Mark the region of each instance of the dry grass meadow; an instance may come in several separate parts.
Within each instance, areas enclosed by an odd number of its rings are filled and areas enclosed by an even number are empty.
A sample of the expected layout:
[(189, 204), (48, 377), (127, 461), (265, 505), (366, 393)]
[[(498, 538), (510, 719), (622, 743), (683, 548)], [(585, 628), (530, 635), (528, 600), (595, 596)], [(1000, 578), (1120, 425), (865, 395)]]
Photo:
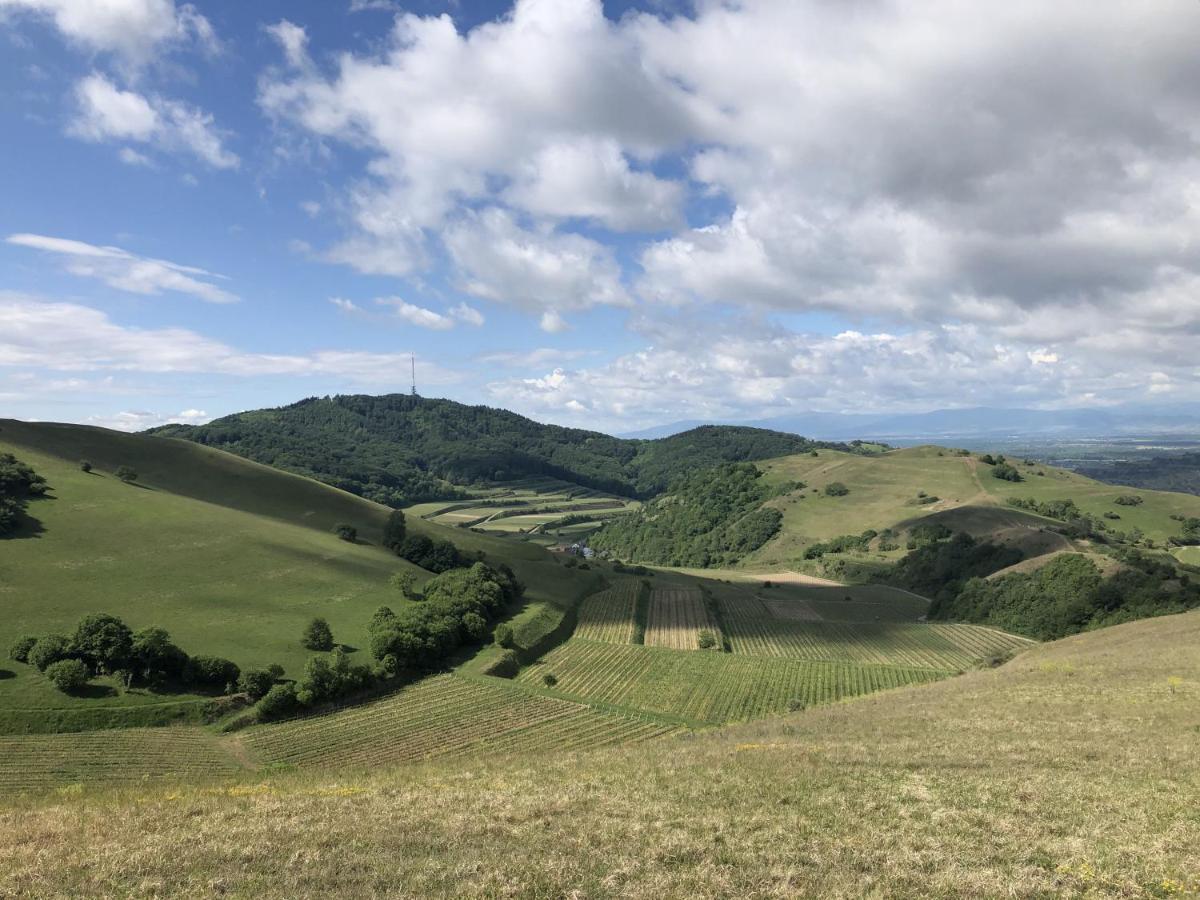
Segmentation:
[(239, 782), (66, 791), (42, 800), (6, 801), (0, 813), (0, 896), (141, 896), (834, 897), (1162, 897), (1200, 894), (1200, 612), (1130, 624), (1033, 648), (1003, 667), (812, 710), (788, 718), (612, 750), (459, 759), (390, 771), (286, 773)]

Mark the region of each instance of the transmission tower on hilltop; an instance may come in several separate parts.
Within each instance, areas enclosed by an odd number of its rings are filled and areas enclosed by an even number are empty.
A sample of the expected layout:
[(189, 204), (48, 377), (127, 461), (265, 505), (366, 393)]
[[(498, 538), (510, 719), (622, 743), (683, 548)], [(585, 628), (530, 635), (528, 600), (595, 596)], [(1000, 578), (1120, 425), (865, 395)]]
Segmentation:
[(412, 373), (412, 382), (411, 393), (413, 397), (417, 397), (417, 391), (415, 377), (415, 354), (410, 354)]

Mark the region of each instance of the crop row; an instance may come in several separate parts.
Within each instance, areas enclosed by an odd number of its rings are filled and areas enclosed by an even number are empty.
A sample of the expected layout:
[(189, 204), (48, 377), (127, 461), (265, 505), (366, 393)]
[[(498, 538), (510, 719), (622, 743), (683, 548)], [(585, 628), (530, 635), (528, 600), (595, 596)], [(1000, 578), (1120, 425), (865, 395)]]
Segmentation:
[(942, 673), (927, 669), (769, 658), (764, 659), (720, 653), (686, 653), (632, 645), (607, 644), (574, 638), (547, 656), (541, 663), (525, 670), (519, 678), (535, 683), (547, 674), (555, 675), (557, 691), (573, 696), (711, 724), (747, 720), (899, 686), (942, 678)]
[(750, 604), (730, 603), (721, 608), (732, 652), (757, 656), (836, 660), (949, 670), (966, 668), (991, 655), (1029, 644), (1022, 639), (976, 626), (912, 623), (784, 622), (769, 616), (761, 616)]
[(625, 580), (611, 588), (591, 595), (583, 600), (579, 609), (576, 635), (591, 640), (627, 644), (633, 641), (636, 602), (641, 589), (640, 583), (633, 580)]
[(451, 675), (430, 677), (383, 700), (322, 716), (253, 729), (244, 735), (245, 745), (264, 763), (284, 762), (302, 766), (327, 765), (373, 766), (399, 763), (431, 757), (476, 752), (575, 747), (584, 735), (589, 745), (647, 738), (670, 730), (639, 719), (601, 713), (582, 704), (528, 692), (509, 683), (469, 680)]
[(232, 773), (240, 768), (215, 737), (199, 727), (161, 727), (157, 728), (115, 729), (76, 733), (0, 736), (0, 796), (45, 789), (56, 785), (102, 781), (108, 783), (154, 779), (191, 779)]
[(701, 629), (711, 630), (719, 638), (719, 629), (709, 615), (699, 590), (687, 588), (662, 588), (653, 590), (650, 602), (644, 643), (648, 646), (662, 647), (681, 650), (698, 650), (698, 636)]

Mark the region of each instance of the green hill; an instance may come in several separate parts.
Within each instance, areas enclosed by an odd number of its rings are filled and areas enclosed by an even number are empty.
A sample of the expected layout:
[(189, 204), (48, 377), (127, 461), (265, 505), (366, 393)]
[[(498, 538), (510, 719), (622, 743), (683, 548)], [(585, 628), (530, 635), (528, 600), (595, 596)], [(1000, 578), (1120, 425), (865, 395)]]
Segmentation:
[[(134, 629), (160, 625), (189, 653), (223, 656), (244, 667), (278, 664), (295, 677), (311, 654), (300, 643), (301, 630), (314, 615), (328, 619), (337, 641), (366, 653), (368, 620), (383, 603), (398, 610), (408, 602), (387, 581), (397, 571), (413, 571), (418, 585), (430, 576), (377, 545), (389, 509), (337, 489), (190, 442), (85, 427), (0, 420), (0, 452), (12, 453), (48, 481), (47, 496), (29, 498), (25, 517), (14, 535), (0, 540), (0, 587), (6, 614), (0, 618), (0, 647), (4, 652), (19, 636), (66, 632), (85, 614), (104, 612), (121, 617)], [(110, 679), (100, 679), (89, 696), (62, 694), (32, 667), (0, 660), (0, 731), (52, 730), (194, 719), (208, 715), (211, 699), (187, 692), (167, 695), (138, 690), (123, 691)], [(592, 587), (592, 575), (562, 568), (538, 547), (439, 526), (410, 516), (409, 531), (452, 540), (464, 552), (511, 564), (528, 587), (526, 605), (515, 621), (535, 641), (541, 628), (552, 628), (576, 596)], [(338, 522), (356, 526), (360, 540), (350, 544), (332, 534)], [(135, 469), (138, 479), (127, 485), (113, 475), (120, 465)], [(90, 472), (81, 471), (82, 458), (93, 464)]]
[[(38, 800), (0, 799), (0, 892), (21, 896), (133, 895), (137, 894), (281, 897), (327, 895), (716, 897), (721, 896), (1190, 896), (1200, 891), (1200, 821), (1194, 808), (1200, 780), (1195, 744), (1200, 724), (1200, 616), (1200, 612), (1124, 625), (1038, 647), (999, 668), (706, 734), (582, 752), (549, 731), (575, 714), (571, 705), (535, 711), (541, 724), (524, 749), (509, 756), (464, 745), (453, 759), (389, 769), (365, 751), (355, 767), (331, 769), (327, 762), (289, 774), (232, 779), (204, 746), (148, 740), (163, 734), (112, 733), (164, 761), (210, 767), (207, 783), (131, 784), (61, 794)], [(418, 749), (421, 728), (395, 737)], [(485, 703), (478, 721), (496, 721)]]
[(795, 435), (748, 427), (705, 426), (660, 440), (619, 439), (601, 433), (542, 424), (505, 410), (406, 395), (353, 395), (308, 399), (289, 406), (238, 413), (201, 426), (164, 426), (155, 433), (192, 440), (332, 484), (348, 491), (393, 506), (461, 497), (457, 486), (547, 476), (629, 497), (650, 497), (662, 491), (676, 474), (725, 462), (755, 460), (803, 452), (820, 445), (851, 449), (848, 445), (812, 442)]

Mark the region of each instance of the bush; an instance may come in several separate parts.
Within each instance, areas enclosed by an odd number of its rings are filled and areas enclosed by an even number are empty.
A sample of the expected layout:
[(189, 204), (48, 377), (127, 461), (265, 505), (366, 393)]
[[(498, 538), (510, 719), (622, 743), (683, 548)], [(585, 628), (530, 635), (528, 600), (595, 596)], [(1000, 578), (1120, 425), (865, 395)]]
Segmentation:
[(511, 625), (506, 623), (502, 623), (495, 628), (493, 637), (496, 644), (505, 648), (512, 648), (514, 643), (514, 634)]
[(93, 467), (92, 463), (88, 460), (84, 459), (80, 461), (79, 466), (80, 470), (85, 473), (89, 473), (92, 471)]
[(269, 671), (264, 669), (251, 669), (241, 673), (237, 683), (239, 691), (245, 693), (254, 701), (258, 701), (268, 693), (274, 685), (275, 679)]
[(211, 656), (195, 656), (189, 660), (185, 673), (185, 679), (190, 683), (195, 685), (226, 690), (236, 686), (240, 675), (240, 668), (230, 660)]
[(716, 648), (718, 643), (715, 635), (711, 630), (705, 629), (698, 632), (698, 647), (703, 650)]
[(51, 665), (72, 655), (70, 643), (66, 637), (59, 635), (50, 635), (38, 639), (27, 654), (27, 662), (39, 670), (44, 672)]
[(291, 683), (273, 685), (259, 701), (256, 708), (258, 717), (261, 721), (269, 721), (285, 717), (295, 712), (298, 707), (297, 691), (295, 685)]
[(65, 693), (72, 693), (83, 687), (88, 681), (91, 675), (90, 671), (86, 664), (77, 659), (62, 659), (48, 666), (45, 671), (47, 678), (61, 691)]
[(787, 708), (789, 712), (795, 712), (804, 710), (806, 706), (805, 702), (799, 698), (792, 698), (788, 701)]
[(131, 646), (130, 663), (135, 673), (144, 680), (151, 683), (182, 678), (189, 662), (188, 655), (172, 642), (167, 631), (159, 627), (150, 627), (142, 630), (133, 635)]
[(415, 594), (414, 590), (415, 582), (415, 576), (413, 572), (409, 571), (398, 571), (389, 578), (390, 585), (398, 590), (405, 599), (415, 599)]
[(357, 541), (357, 527), (343, 523), (335, 525), (333, 531), (342, 540), (353, 543)]
[(1113, 500), (1115, 504), (1125, 506), (1135, 506), (1143, 504), (1143, 497), (1136, 495), (1120, 495)]
[(830, 483), (824, 488), (824, 492), (827, 496), (834, 497), (846, 496), (849, 492), (848, 487), (843, 483), (834, 481)]
[(114, 473), (119, 480), (127, 484), (135, 482), (139, 477), (137, 471), (128, 466), (122, 465), (117, 468)]
[(998, 479), (1014, 482), (1022, 482), (1023, 478), (1017, 469), (1006, 463), (999, 463), (992, 468), (992, 476)]
[(25, 636), (17, 639), (11, 646), (9, 653), (10, 658), (18, 662), (27, 663), (30, 650), (37, 642), (38, 638), (34, 636)]
[(72, 642), (75, 652), (99, 672), (110, 672), (128, 665), (132, 652), (132, 631), (123, 621), (112, 615), (98, 613), (86, 616), (77, 625)]
[(557, 685), (558, 681), (557, 677), (552, 673), (547, 673), (542, 677), (543, 684), (547, 687), (553, 687)]
[(318, 651), (330, 651), (334, 645), (334, 639), (328, 622), (324, 618), (318, 617), (312, 620), (305, 629), (302, 638), (302, 645), (308, 649)]

